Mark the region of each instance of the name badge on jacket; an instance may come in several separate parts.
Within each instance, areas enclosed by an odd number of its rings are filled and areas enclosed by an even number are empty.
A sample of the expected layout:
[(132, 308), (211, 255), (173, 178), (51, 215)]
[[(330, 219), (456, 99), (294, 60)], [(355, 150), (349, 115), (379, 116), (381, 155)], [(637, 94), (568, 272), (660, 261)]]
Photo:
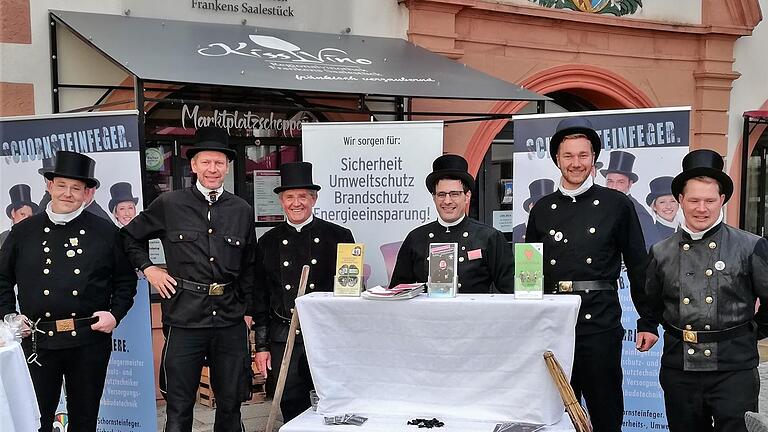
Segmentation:
[(482, 250), (480, 249), (474, 249), (476, 250), (471, 250), (467, 252), (467, 256), (469, 260), (474, 260), (483, 258), (482, 257)]

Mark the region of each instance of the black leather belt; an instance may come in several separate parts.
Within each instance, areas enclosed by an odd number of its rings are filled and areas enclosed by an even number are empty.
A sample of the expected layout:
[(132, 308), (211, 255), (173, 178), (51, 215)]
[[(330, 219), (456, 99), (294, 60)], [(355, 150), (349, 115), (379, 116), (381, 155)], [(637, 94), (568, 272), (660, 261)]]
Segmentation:
[(596, 280), (592, 281), (560, 281), (555, 284), (556, 292), (562, 293), (566, 293), (586, 291), (599, 291), (616, 290), (618, 286), (617, 284), (617, 280)]
[(751, 321), (744, 323), (736, 326), (721, 330), (711, 331), (704, 331), (684, 330), (667, 323), (662, 324), (665, 332), (685, 342), (694, 344), (699, 343), (710, 343), (723, 341), (753, 333), (755, 329), (755, 324)]
[(191, 291), (205, 293), (210, 296), (219, 296), (224, 294), (224, 288), (232, 283), (231, 282), (225, 283), (218, 283), (204, 284), (184, 279), (177, 277), (173, 277), (177, 282), (177, 287)]
[(87, 317), (85, 318), (80, 318), (76, 319), (72, 318), (53, 321), (42, 321), (36, 324), (36, 328), (42, 331), (47, 332), (51, 331), (56, 332), (70, 332), (80, 328), (89, 327), (98, 321), (98, 317)]

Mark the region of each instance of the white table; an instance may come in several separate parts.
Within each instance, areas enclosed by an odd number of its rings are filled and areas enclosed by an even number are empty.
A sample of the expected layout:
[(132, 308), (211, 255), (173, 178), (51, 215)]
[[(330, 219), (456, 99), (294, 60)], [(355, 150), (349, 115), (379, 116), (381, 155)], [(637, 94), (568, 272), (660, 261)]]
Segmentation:
[(552, 350), (569, 376), (572, 364), (576, 321), (580, 300), (578, 296), (545, 296), (544, 300), (515, 300), (511, 295), (461, 295), (452, 299), (439, 299), (422, 296), (411, 300), (395, 301), (379, 301), (356, 298), (333, 297), (331, 293), (313, 293), (298, 299), (297, 306), (311, 371), (320, 400), (318, 414), (368, 413), (372, 421), (376, 416), (401, 415), (409, 417), (448, 417), (487, 422), (515, 421), (553, 425), (561, 421), (563, 414), (563, 404), (541, 354), (548, 350)]
[(0, 431), (16, 432), (37, 431), (40, 427), (40, 414), (32, 382), (21, 346), (16, 341), (11, 344), (0, 348)]
[[(310, 409), (281, 427), (279, 432), (390, 432), (394, 431), (409, 432), (421, 432), (425, 431), (436, 432), (492, 432), (497, 422), (486, 422), (447, 418), (438, 418), (445, 423), (444, 427), (429, 429), (420, 429), (416, 426), (407, 425), (408, 421), (414, 418), (414, 416), (394, 415), (387, 416), (359, 414), (369, 418), (362, 426), (346, 425), (324, 425), (323, 416), (314, 412)], [(574, 432), (575, 430), (568, 415), (564, 413), (560, 421), (553, 425), (546, 426), (541, 432)]]

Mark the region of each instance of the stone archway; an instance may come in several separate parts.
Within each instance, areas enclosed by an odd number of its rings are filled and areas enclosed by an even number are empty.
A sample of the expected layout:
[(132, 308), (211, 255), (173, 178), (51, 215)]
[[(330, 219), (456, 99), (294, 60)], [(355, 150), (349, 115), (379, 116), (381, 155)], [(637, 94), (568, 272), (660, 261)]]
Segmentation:
[[(655, 106), (654, 102), (641, 90), (624, 78), (617, 74), (608, 70), (589, 65), (570, 64), (558, 66), (541, 71), (527, 78), (520, 84), (527, 89), (543, 94), (547, 94), (557, 91), (566, 91), (587, 100), (600, 109), (641, 108), (649, 108)], [(469, 143), (465, 156), (469, 163), (471, 172), (477, 172), (493, 140), (506, 124), (507, 120), (485, 122), (476, 130)], [(513, 114), (519, 111), (527, 102), (508, 101), (497, 103), (492, 107), (491, 112), (495, 114)]]

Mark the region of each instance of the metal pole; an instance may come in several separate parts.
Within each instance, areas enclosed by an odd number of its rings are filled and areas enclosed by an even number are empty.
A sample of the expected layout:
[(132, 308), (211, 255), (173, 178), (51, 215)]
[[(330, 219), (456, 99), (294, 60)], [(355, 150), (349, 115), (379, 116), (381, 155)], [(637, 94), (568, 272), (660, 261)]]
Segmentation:
[(757, 212), (757, 225), (756, 223), (757, 234), (761, 236), (765, 236), (765, 209), (766, 202), (765, 198), (766, 190), (766, 150), (764, 147), (759, 149), (760, 153), (760, 166), (757, 189), (759, 197)]
[(58, 72), (58, 48), (57, 46), (56, 23), (51, 14), (49, 14), (49, 31), (50, 53), (51, 86), (52, 104), (52, 113), (60, 113), (59, 85)]
[(739, 225), (740, 229), (746, 229), (747, 198), (747, 189), (749, 149), (749, 133), (750, 119), (748, 115), (744, 115), (742, 144), (741, 163), (740, 186), (740, 198)]
[[(146, 151), (145, 130), (146, 114), (144, 110), (145, 101), (144, 94), (144, 81), (136, 76), (134, 76), (134, 97), (136, 110), (138, 111), (138, 131), (137, 131), (139, 143), (140, 163), (143, 196), (148, 197), (152, 195), (148, 190), (150, 186), (147, 176), (146, 161)], [(149, 203), (143, 200), (143, 205), (146, 207)]]

